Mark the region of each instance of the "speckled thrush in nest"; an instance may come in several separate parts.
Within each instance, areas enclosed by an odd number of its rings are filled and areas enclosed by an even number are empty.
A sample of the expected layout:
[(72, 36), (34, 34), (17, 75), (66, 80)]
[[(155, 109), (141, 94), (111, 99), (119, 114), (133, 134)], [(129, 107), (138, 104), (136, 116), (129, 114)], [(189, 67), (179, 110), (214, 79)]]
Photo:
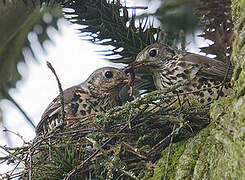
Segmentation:
[[(121, 105), (121, 101), (119, 97), (119, 93), (121, 88), (127, 83), (127, 77), (125, 73), (121, 70), (116, 68), (110, 67), (105, 67), (99, 69), (92, 73), (86, 81), (82, 83), (67, 89), (63, 91), (64, 96), (64, 100), (65, 118), (74, 118), (81, 119), (89, 115), (99, 113), (97, 112), (105, 111), (115, 106)], [(62, 107), (59, 96), (53, 100), (43, 114), (39, 123), (36, 129), (37, 134), (49, 132), (49, 130), (53, 128), (59, 124), (61, 120), (61, 111)]]
[[(200, 96), (200, 102), (205, 104), (211, 102), (218, 97), (218, 92), (221, 96), (227, 94), (230, 87), (230, 83), (225, 83), (222, 91), (219, 91), (219, 88), (210, 88), (225, 82), (229, 82), (231, 77), (232, 71), (232, 67), (229, 65), (221, 61), (204, 56), (192, 53), (176, 50), (164, 44), (158, 43), (154, 43), (156, 44), (149, 45), (138, 54), (135, 61), (131, 65), (126, 68), (125, 72), (132, 72), (132, 69), (143, 69), (153, 75), (154, 84), (156, 88), (160, 90), (171, 86), (183, 80), (188, 80), (186, 85), (178, 89), (178, 93), (184, 93), (194, 91), (194, 95)], [(206, 91), (203, 89), (207, 89)]]

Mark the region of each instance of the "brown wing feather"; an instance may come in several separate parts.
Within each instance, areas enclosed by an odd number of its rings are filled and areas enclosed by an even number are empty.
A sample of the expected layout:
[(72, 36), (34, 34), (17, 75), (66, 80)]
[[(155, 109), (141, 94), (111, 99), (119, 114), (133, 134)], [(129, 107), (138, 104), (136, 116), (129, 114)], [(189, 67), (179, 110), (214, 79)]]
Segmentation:
[(227, 72), (227, 71), (229, 67), (229, 71), (227, 75), (227, 78), (228, 82), (231, 78), (232, 74), (232, 65), (231, 67), (223, 62), (215, 59), (200, 55), (191, 53), (188, 53), (180, 60), (190, 62), (201, 65), (200, 71), (198, 73), (199, 75), (209, 79), (217, 79), (221, 81), (223, 81)]
[[(36, 128), (36, 132), (40, 132), (42, 130), (43, 124), (47, 122), (48, 118), (55, 115), (60, 112), (61, 107), (60, 98), (58, 95), (49, 105), (44, 112), (39, 123)], [(64, 103), (65, 107), (69, 102), (71, 102), (74, 97), (75, 91), (81, 88), (77, 86), (76, 86), (69, 88), (65, 90), (64, 91)]]

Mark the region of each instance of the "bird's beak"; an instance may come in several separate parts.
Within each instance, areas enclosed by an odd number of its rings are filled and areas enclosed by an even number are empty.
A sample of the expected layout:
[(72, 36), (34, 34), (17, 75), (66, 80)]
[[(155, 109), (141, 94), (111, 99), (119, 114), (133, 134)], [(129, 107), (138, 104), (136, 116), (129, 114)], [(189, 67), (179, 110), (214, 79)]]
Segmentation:
[(124, 78), (123, 83), (127, 84), (129, 82), (128, 78), (126, 79), (125, 80)]
[(132, 64), (132, 67), (135, 69), (141, 68), (143, 65), (143, 63), (140, 63), (136, 62)]
[(127, 74), (131, 72), (133, 72), (133, 70), (137, 69), (141, 67), (142, 67), (143, 64), (142, 63), (134, 62), (130, 64), (125, 68), (122, 70)]

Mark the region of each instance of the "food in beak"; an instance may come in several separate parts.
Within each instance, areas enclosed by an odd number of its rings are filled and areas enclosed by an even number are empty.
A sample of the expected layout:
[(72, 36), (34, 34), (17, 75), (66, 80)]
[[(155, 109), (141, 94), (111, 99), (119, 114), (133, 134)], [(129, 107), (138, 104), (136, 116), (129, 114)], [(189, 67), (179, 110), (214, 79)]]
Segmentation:
[(129, 75), (128, 79), (129, 77), (128, 84), (130, 88), (130, 97), (133, 97), (134, 93), (134, 87), (135, 77), (134, 66), (132, 65), (129, 66), (124, 69), (124, 71), (126, 74), (130, 74)]

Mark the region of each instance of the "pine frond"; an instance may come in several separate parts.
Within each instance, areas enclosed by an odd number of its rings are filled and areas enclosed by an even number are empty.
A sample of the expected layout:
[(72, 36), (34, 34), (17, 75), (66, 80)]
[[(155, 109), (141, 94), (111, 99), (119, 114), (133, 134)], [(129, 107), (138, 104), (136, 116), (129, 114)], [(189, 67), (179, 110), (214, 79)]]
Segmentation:
[(135, 57), (140, 50), (149, 44), (155, 42), (156, 40), (154, 36), (158, 30), (154, 28), (150, 25), (148, 25), (148, 20), (144, 23), (140, 23), (140, 27), (136, 27), (135, 22), (135, 16), (129, 19), (127, 8), (122, 6), (117, 0), (117, 2), (104, 0), (86, 1), (80, 0), (82, 1), (70, 1), (62, 5), (65, 7), (74, 9), (76, 11), (73, 13), (65, 13), (70, 15), (75, 14), (79, 16), (75, 17), (70, 16), (70, 19), (79, 24), (87, 26), (80, 31), (87, 34), (88, 34), (91, 42), (102, 45), (110, 45), (115, 48), (111, 50), (111, 54), (109, 56), (119, 55), (119, 57), (109, 59), (114, 62), (127, 63), (132, 62)]
[(215, 55), (217, 56), (216, 59), (227, 62), (228, 63), (229, 58), (232, 52), (233, 30), (232, 32), (233, 26), (233, 25), (231, 13), (231, 1), (229, 0), (201, 0), (199, 5), (197, 9), (198, 13), (202, 15), (201, 21), (200, 21), (202, 26), (204, 27), (204, 31), (200, 36), (206, 39), (208, 39), (214, 42), (215, 43), (207, 47), (201, 48), (202, 52)]
[[(41, 43), (48, 38), (46, 31), (46, 28), (51, 25), (56, 26), (56, 19), (62, 15), (58, 14), (56, 10), (51, 10), (51, 7), (45, 6), (40, 11), (40, 5), (31, 3), (28, 3), (28, 7), (26, 4), (28, 2), (16, 1), (12, 2), (8, 1), (2, 2), (1, 0), (0, 5), (0, 13), (1, 15), (0, 20), (1, 24), (0, 33), (0, 71), (0, 99), (7, 99), (16, 104), (11, 97), (7, 91), (11, 88), (15, 88), (16, 82), (22, 78), (17, 68), (17, 64), (20, 62), (25, 62), (24, 57), (22, 53), (23, 47), (26, 47), (31, 54), (35, 57), (35, 55), (31, 48), (29, 48), (29, 42), (27, 37), (29, 32), (32, 31), (36, 34), (38, 38)], [(54, 21), (47, 23), (43, 20), (43, 16), (45, 13), (49, 13), (49, 15), (53, 17)], [(40, 28), (35, 28), (38, 26)], [(20, 106), (17, 107), (21, 108)]]

